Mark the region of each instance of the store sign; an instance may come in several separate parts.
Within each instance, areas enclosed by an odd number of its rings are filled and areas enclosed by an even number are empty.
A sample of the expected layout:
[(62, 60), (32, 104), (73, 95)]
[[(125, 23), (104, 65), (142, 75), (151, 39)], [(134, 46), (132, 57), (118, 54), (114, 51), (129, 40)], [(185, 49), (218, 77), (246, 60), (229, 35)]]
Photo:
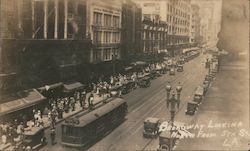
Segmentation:
[(100, 12), (113, 14), (118, 15), (120, 15), (120, 12), (109, 9), (103, 8), (94, 8), (94, 11), (96, 11)]

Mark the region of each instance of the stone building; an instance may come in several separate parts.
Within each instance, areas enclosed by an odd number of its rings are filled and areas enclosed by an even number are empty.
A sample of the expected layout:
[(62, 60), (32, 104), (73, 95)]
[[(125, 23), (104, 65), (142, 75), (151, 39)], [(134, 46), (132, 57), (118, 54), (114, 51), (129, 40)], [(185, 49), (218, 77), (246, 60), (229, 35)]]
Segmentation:
[(192, 8), (191, 25), (191, 30), (190, 43), (194, 46), (196, 46), (201, 43), (200, 27), (201, 19), (200, 15), (199, 14), (199, 9), (200, 9), (198, 5), (193, 5), (191, 6)]
[(122, 55), (123, 58), (129, 56), (137, 54), (140, 54), (142, 51), (141, 37), (142, 31), (142, 11), (140, 7), (137, 4), (130, 0), (124, 0), (124, 2), (122, 6), (122, 23), (121, 21), (122, 26), (121, 37), (122, 47), (121, 51)]
[(118, 0), (113, 1), (109, 0), (89, 0), (88, 3), (88, 25), (87, 29), (92, 41), (93, 46), (91, 50), (90, 58), (90, 62), (93, 63), (98, 63), (106, 61), (110, 61), (113, 59), (119, 59), (121, 56), (121, 28), (122, 6), (122, 1)]
[[(84, 69), (89, 62), (91, 42), (86, 33), (86, 19), (87, 9), (85, 0), (5, 0), (1, 0), (1, 52), (1, 73), (6, 76), (1, 80), (7, 89), (11, 82), (21, 83), (21, 87), (35, 87), (61, 81), (67, 81), (72, 79), (79, 80), (84, 80)], [(10, 80), (8, 74), (10, 70), (14, 70), (10, 73), (14, 73), (17, 75), (15, 79)]]

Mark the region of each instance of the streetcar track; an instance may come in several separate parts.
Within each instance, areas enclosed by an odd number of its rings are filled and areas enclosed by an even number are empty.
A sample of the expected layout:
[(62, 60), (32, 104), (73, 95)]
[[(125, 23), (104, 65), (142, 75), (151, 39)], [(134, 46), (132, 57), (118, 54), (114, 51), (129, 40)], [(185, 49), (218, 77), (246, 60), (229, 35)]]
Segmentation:
[[(180, 107), (175, 114), (176, 114), (175, 117), (179, 112), (179, 110), (180, 112), (185, 105), (186, 103), (186, 101), (181, 101), (184, 103), (180, 104), (181, 106)], [(145, 150), (147, 147), (152, 141), (152, 139), (150, 139), (145, 145), (142, 149), (141, 151)], [(203, 77), (204, 73), (203, 75), (203, 72), (200, 72), (200, 74), (196, 74), (195, 78), (194, 76), (193, 78), (196, 79), (196, 77)], [(184, 84), (188, 82), (186, 79), (183, 84), (183, 85), (183, 89), (185, 85)], [(153, 114), (155, 115), (156, 113), (157, 115), (160, 110), (158, 110)], [(188, 85), (187, 84), (188, 88), (192, 86), (193, 87), (192, 85)], [(186, 87), (184, 90), (188, 90)], [(161, 106), (161, 109), (162, 109), (163, 106)], [(192, 76), (190, 77), (192, 78)], [(190, 79), (189, 77), (188, 79)]]
[[(131, 116), (134, 117), (140, 110), (140, 112), (145, 111), (145, 114), (138, 119), (133, 122), (132, 120), (126, 122), (121, 124), (120, 126), (124, 127), (125, 125), (126, 129), (121, 129), (112, 134), (116, 134), (118, 135), (114, 135), (115, 140), (118, 141), (125, 138), (125, 139), (129, 139), (130, 138), (125, 136), (129, 135), (134, 135), (140, 130), (143, 125), (141, 123), (145, 119), (141, 117), (145, 117), (147, 116), (153, 112), (152, 116), (153, 115), (159, 114), (159, 113), (163, 108), (164, 107), (166, 106), (161, 104), (165, 102), (166, 98), (165, 89), (165, 87), (166, 82), (169, 81), (174, 88), (179, 81), (179, 80), (184, 81), (182, 85), (186, 90), (186, 85), (189, 80), (193, 78), (195, 79), (197, 77), (202, 75), (200, 72), (197, 76), (197, 72), (194, 69), (190, 68), (192, 69), (182, 73), (178, 74), (174, 76), (164, 75), (157, 80), (164, 80), (164, 82), (152, 90), (141, 98), (139, 99), (144, 100), (148, 100), (146, 101), (139, 101), (131, 105), (133, 106), (128, 108), (130, 108), (129, 114), (128, 112), (127, 118)], [(196, 64), (201, 61), (196, 59), (189, 62), (188, 66), (193, 66), (194, 68), (198, 66), (200, 66), (200, 64)], [(151, 140), (147, 141), (142, 150), (145, 150), (148, 145), (152, 142), (152, 138)], [(176, 114), (184, 107), (186, 103), (185, 104), (186, 100), (184, 102), (180, 104), (180, 108)], [(112, 150), (113, 146), (115, 145), (111, 145), (104, 149), (107, 150)], [(131, 134), (131, 130), (135, 129), (136, 128), (135, 132)], [(129, 97), (132, 97), (136, 95), (135, 91), (134, 94)], [(154, 102), (150, 101), (150, 100), (154, 99), (155, 101)], [(194, 72), (196, 76), (193, 76)], [(187, 86), (188, 89), (191, 86)], [(157, 108), (157, 110), (153, 109)], [(139, 106), (137, 105), (140, 104)]]
[[(159, 109), (155, 110), (152, 110), (152, 107), (150, 111), (149, 109), (149, 112), (145, 113), (143, 117), (145, 117), (152, 112), (154, 112), (153, 115), (158, 113), (162, 108), (161, 107), (164, 102), (163, 100), (165, 100), (165, 93), (161, 92), (166, 90), (164, 89), (162, 89), (162, 85), (159, 89), (161, 90), (156, 94), (162, 94), (157, 97), (162, 99), (158, 99), (160, 100), (154, 105), (153, 109), (157, 107)], [(178, 77), (178, 78), (173, 79), (171, 82), (172, 85), (175, 86), (176, 86), (177, 83), (180, 78), (184, 78), (185, 76), (185, 79), (181, 79), (185, 81), (184, 83), (185, 83), (193, 77), (191, 73), (193, 73), (193, 71), (189, 71), (184, 74), (180, 74)], [(135, 132), (131, 134), (133, 135), (142, 127), (141, 123), (142, 122), (140, 121), (144, 118), (140, 118), (141, 120), (134, 123), (135, 124), (126, 131), (129, 131), (131, 130), (129, 129), (133, 129), (139, 125), (137, 124), (140, 124), (138, 128), (136, 128)], [(149, 101), (146, 102), (148, 103), (143, 103), (142, 105), (144, 108), (145, 106), (143, 105), (149, 105), (153, 103)], [(121, 138), (126, 134), (127, 134), (125, 130), (124, 134), (125, 132), (125, 134), (121, 135), (118, 136), (120, 140)], [(111, 146), (107, 149), (109, 150)], [(157, 99), (156, 99), (154, 100), (159, 100)], [(136, 111), (140, 110), (139, 109), (137, 110)], [(131, 112), (129, 113), (134, 113), (132, 112)], [(149, 143), (148, 143), (146, 144), (151, 144)], [(140, 108), (141, 108), (141, 106), (139, 107)], [(164, 84), (163, 86), (165, 86)], [(145, 145), (144, 146), (145, 148)]]

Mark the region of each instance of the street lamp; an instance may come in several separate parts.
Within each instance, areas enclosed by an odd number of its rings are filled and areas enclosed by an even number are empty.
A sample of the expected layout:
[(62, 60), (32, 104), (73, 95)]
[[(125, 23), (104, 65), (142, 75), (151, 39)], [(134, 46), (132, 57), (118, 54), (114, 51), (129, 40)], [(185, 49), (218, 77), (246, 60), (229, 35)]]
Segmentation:
[(167, 109), (169, 107), (169, 103), (170, 93), (172, 88), (169, 82), (167, 82), (167, 84), (165, 88), (167, 93), (167, 101), (166, 99), (167, 103)]
[(176, 88), (177, 94), (177, 104), (179, 110), (180, 101), (180, 97), (182, 89), (181, 83), (179, 82)]
[(174, 138), (173, 140), (172, 136), (174, 124), (174, 121), (176, 109), (176, 105), (177, 103), (177, 106), (179, 101), (175, 98), (175, 94), (173, 92), (172, 96), (169, 101), (171, 105), (170, 111), (171, 117), (170, 121), (171, 121), (170, 137), (170, 151), (171, 151), (174, 145), (173, 142)]
[[(171, 123), (171, 127), (170, 134), (171, 134), (170, 139), (170, 150), (172, 150), (173, 142), (172, 134), (174, 125), (174, 121), (176, 110), (176, 109), (179, 109), (180, 101), (180, 97), (182, 89), (182, 87), (180, 81), (176, 87), (177, 97), (176, 99), (175, 94), (176, 93), (172, 93), (171, 98), (169, 98), (170, 96), (170, 92), (171, 94), (172, 87), (169, 82), (167, 82), (166, 89), (165, 87), (167, 94), (167, 99), (166, 104), (167, 102), (167, 108), (169, 108), (169, 102), (170, 104), (170, 113), (171, 117), (170, 119)], [(176, 107), (177, 104), (177, 108)]]

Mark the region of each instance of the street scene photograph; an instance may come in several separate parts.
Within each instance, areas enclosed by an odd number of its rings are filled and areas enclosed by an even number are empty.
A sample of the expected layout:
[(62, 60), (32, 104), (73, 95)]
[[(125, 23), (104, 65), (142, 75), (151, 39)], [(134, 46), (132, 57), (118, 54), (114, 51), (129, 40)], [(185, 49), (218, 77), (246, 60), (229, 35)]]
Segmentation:
[(250, 129), (249, 76), (249, 0), (0, 0), (0, 151), (250, 151)]

